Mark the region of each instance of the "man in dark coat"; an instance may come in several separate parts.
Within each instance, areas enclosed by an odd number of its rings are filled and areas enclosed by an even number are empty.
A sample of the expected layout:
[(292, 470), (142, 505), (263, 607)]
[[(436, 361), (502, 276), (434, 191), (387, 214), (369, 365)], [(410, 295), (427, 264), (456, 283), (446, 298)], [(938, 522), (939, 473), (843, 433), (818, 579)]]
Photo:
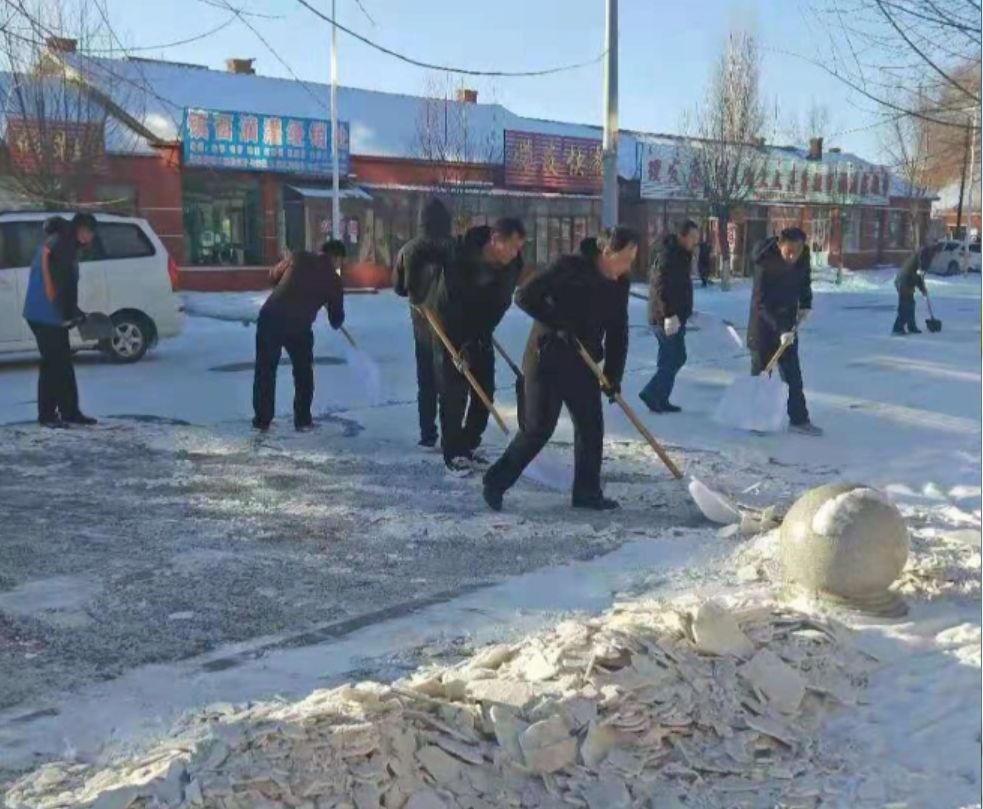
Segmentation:
[(319, 254), (296, 250), (270, 270), (270, 280), (276, 286), (261, 309), (257, 324), (253, 397), (254, 413), (253, 426), (262, 431), (268, 430), (274, 416), (277, 367), (283, 350), (287, 351), (291, 361), (295, 388), (294, 409), (294, 426), (299, 431), (310, 429), (313, 425), (311, 409), (314, 392), (313, 347), (313, 324), (320, 309), (325, 308), (332, 328), (339, 329), (344, 321), (343, 286), (340, 274), (346, 251), (343, 242), (332, 239), (324, 244)]
[(68, 330), (86, 318), (78, 306), (79, 263), (78, 250), (91, 244), (96, 235), (96, 220), (91, 213), (78, 213), (69, 221), (53, 216), (44, 224), (45, 240), (38, 248), (32, 262), (23, 314), (35, 336), (41, 357), (38, 384), (38, 421), (41, 426), (55, 428), (71, 425), (93, 425), (97, 421), (81, 412)]
[(712, 251), (710, 241), (706, 238), (702, 238), (698, 246), (698, 254), (697, 261), (698, 273), (701, 280), (702, 287), (705, 288), (710, 285)]
[(918, 334), (922, 331), (917, 327), (916, 314), (915, 289), (920, 290), (923, 295), (928, 295), (924, 279), (924, 272), (929, 266), (937, 251), (931, 247), (926, 247), (910, 256), (902, 265), (895, 278), (895, 285), (898, 292), (898, 306), (897, 315), (893, 329), (893, 335), (904, 335), (906, 329), (909, 334)]
[(792, 431), (819, 436), (822, 431), (811, 423), (805, 400), (798, 348), (798, 329), (811, 313), (812, 299), (810, 257), (805, 233), (796, 226), (784, 229), (779, 236), (764, 239), (755, 246), (752, 252), (754, 275), (747, 339), (752, 358), (752, 375), (760, 375), (780, 346), (785, 347), (778, 364), (782, 378), (789, 387), (787, 410)]
[(420, 234), (403, 246), (397, 257), (393, 273), (393, 284), (396, 294), (409, 299), (414, 341), (418, 393), (417, 397), (420, 438), (419, 445), (433, 448), (437, 442), (437, 391), (434, 370), (434, 336), (425, 318), (416, 308), (425, 302), (433, 284), (441, 274), (448, 261), (451, 247), (451, 215), (440, 199), (434, 198), (425, 205), (421, 213)]
[(600, 383), (577, 350), (577, 340), (603, 369), (609, 388), (605, 391), (611, 399), (620, 391), (628, 350), (628, 299), (630, 284), (628, 275), (637, 253), (638, 236), (627, 227), (611, 228), (597, 239), (585, 239), (578, 254), (559, 257), (550, 267), (524, 284), (516, 294), (516, 304), (534, 319), (523, 359), (525, 387), (525, 414), (522, 426), (500, 459), (484, 475), (483, 497), (491, 509), (501, 510), (504, 495), (553, 435), (563, 406), (567, 406), (574, 428), (574, 474), (572, 505), (576, 508), (607, 510), (617, 508), (619, 503), (604, 496), (600, 478), (604, 430)]
[(657, 372), (640, 393), (640, 398), (653, 413), (676, 413), (681, 409), (669, 401), (677, 374), (687, 360), (685, 342), (686, 324), (693, 311), (692, 257), (699, 240), (699, 226), (691, 220), (684, 220), (678, 226), (675, 233), (667, 235), (655, 255), (650, 271), (649, 296), (649, 322), (659, 346)]
[[(495, 361), (492, 334), (510, 306), (522, 266), (521, 252), (525, 243), (526, 231), (519, 219), (501, 218), (492, 226), (473, 227), (456, 242), (451, 260), (432, 288), (427, 303), (442, 324), (448, 338), (489, 398), (493, 398)], [(489, 418), (489, 412), (474, 393), (462, 371), (440, 341), (434, 340), (435, 369), (440, 409), (441, 445), (446, 465), (453, 471), (470, 471), (477, 460), (474, 451), (480, 443)]]

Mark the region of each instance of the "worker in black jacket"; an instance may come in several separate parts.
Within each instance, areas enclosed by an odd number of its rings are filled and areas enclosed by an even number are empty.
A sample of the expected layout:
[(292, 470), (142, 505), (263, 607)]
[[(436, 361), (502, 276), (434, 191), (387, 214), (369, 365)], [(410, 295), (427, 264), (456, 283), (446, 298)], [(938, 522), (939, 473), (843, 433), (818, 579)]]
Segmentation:
[(892, 332), (897, 335), (904, 335), (906, 328), (908, 333), (915, 334), (921, 333), (917, 326), (916, 319), (915, 289), (920, 290), (923, 295), (927, 295), (923, 273), (931, 263), (936, 251), (929, 246), (911, 255), (902, 265), (895, 278), (895, 285), (898, 292), (898, 307), (896, 320)]
[(754, 277), (747, 338), (752, 358), (752, 375), (759, 375), (780, 347), (785, 347), (778, 364), (782, 378), (788, 386), (787, 411), (793, 431), (819, 436), (822, 431), (811, 423), (804, 394), (798, 347), (798, 329), (811, 313), (812, 301), (810, 256), (805, 233), (797, 227), (783, 229), (779, 236), (765, 239), (755, 245), (752, 254)]
[(504, 492), (511, 487), (552, 436), (564, 404), (573, 422), (575, 467), (572, 497), (572, 507), (599, 510), (617, 509), (618, 503), (603, 496), (600, 477), (604, 431), (600, 382), (577, 351), (578, 340), (598, 363), (602, 361), (610, 398), (619, 393), (627, 357), (629, 273), (638, 251), (638, 237), (630, 228), (616, 226), (596, 239), (585, 239), (578, 254), (562, 256), (547, 269), (527, 282), (516, 294), (516, 304), (534, 319), (524, 355), (525, 401), (524, 425), (501, 457), (485, 474), (483, 490), (484, 501), (494, 510), (501, 510)]
[(313, 347), (313, 324), (320, 309), (325, 308), (332, 328), (339, 329), (344, 321), (343, 286), (340, 274), (346, 251), (342, 241), (331, 239), (323, 245), (319, 254), (296, 250), (270, 270), (270, 280), (276, 287), (261, 308), (257, 324), (253, 397), (254, 413), (253, 426), (262, 431), (268, 430), (274, 416), (277, 367), (283, 350), (287, 351), (291, 361), (295, 389), (294, 408), (294, 426), (299, 431), (310, 429), (313, 425), (311, 409), (314, 392)]
[(659, 346), (657, 372), (640, 393), (640, 397), (650, 410), (656, 413), (676, 413), (681, 409), (669, 401), (677, 374), (687, 360), (685, 341), (686, 324), (693, 311), (693, 289), (691, 269), (693, 254), (699, 240), (699, 228), (695, 222), (689, 219), (680, 222), (675, 233), (667, 235), (656, 253), (650, 270), (649, 299), (649, 322)]
[[(521, 252), (525, 244), (526, 232), (521, 220), (502, 217), (494, 225), (473, 227), (455, 243), (451, 259), (432, 289), (426, 304), (435, 313), (448, 338), (489, 398), (493, 398), (495, 384), (492, 334), (510, 306), (522, 266)], [(488, 410), (471, 389), (466, 378), (442, 343), (434, 340), (435, 371), (440, 408), (441, 446), (446, 466), (453, 471), (468, 472), (479, 459), (473, 453), (481, 441), (489, 417)]]
[(435, 197), (425, 205), (421, 214), (420, 224), (421, 234), (403, 246), (397, 257), (393, 273), (393, 284), (396, 294), (409, 299), (414, 341), (418, 392), (417, 397), (420, 438), (419, 445), (433, 448), (437, 442), (437, 391), (434, 370), (434, 336), (425, 318), (417, 308), (425, 302), (432, 286), (442, 273), (448, 261), (451, 247), (451, 216), (444, 204)]
[(697, 249), (697, 261), (698, 273), (701, 280), (702, 287), (705, 288), (710, 285), (712, 253), (712, 248), (708, 238), (703, 238), (699, 243)]

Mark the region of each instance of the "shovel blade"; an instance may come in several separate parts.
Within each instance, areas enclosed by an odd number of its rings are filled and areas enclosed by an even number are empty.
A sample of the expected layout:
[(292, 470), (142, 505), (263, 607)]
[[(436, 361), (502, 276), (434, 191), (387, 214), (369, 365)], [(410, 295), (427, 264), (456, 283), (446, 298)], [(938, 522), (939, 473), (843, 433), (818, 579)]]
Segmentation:
[(729, 387), (722, 398), (714, 414), (714, 420), (719, 424), (744, 430), (759, 432), (777, 432), (784, 428), (786, 420), (787, 387), (778, 376), (759, 375), (736, 378)]
[(103, 313), (94, 312), (88, 314), (83, 322), (77, 326), (81, 338), (85, 341), (100, 341), (112, 339), (114, 328), (111, 318)]
[(939, 333), (942, 329), (942, 323), (939, 319), (930, 318), (925, 320), (927, 331), (934, 333)]

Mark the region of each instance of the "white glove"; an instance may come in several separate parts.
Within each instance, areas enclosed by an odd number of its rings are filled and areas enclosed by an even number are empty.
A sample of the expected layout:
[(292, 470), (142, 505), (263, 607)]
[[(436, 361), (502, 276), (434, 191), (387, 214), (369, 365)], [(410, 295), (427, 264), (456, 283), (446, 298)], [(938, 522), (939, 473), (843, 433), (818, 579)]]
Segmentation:
[(783, 348), (787, 348), (793, 344), (796, 338), (795, 332), (791, 331), (787, 331), (789, 332), (782, 333), (780, 339), (780, 343)]
[(811, 309), (799, 309), (797, 316), (797, 326), (802, 326), (809, 317), (811, 313)]
[(671, 337), (678, 333), (681, 327), (681, 323), (678, 316), (673, 316), (664, 320), (664, 330), (667, 336)]

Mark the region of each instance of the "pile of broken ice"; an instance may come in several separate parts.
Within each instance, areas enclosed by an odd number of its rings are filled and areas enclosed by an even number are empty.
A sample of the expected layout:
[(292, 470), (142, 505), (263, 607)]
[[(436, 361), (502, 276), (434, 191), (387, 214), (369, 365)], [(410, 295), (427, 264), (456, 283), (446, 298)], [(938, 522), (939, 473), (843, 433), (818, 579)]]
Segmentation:
[(845, 628), (772, 605), (725, 606), (715, 601), (698, 605), (649, 601), (621, 604), (595, 619), (565, 622), (548, 632), (482, 650), (460, 665), (422, 670), (389, 686), (366, 682), (318, 691), (298, 703), (275, 701), (209, 710), (186, 720), (170, 738), (147, 754), (101, 767), (78, 763), (51, 763), (15, 782), (5, 797), (11, 809), (197, 807), (220, 809), (378, 809), (491, 809), (501, 807), (674, 807), (688, 793), (687, 806), (811, 805), (831, 799), (829, 781), (820, 775), (840, 768), (839, 751), (826, 749), (817, 730), (827, 701), (851, 704), (865, 684), (869, 661), (851, 647)]

